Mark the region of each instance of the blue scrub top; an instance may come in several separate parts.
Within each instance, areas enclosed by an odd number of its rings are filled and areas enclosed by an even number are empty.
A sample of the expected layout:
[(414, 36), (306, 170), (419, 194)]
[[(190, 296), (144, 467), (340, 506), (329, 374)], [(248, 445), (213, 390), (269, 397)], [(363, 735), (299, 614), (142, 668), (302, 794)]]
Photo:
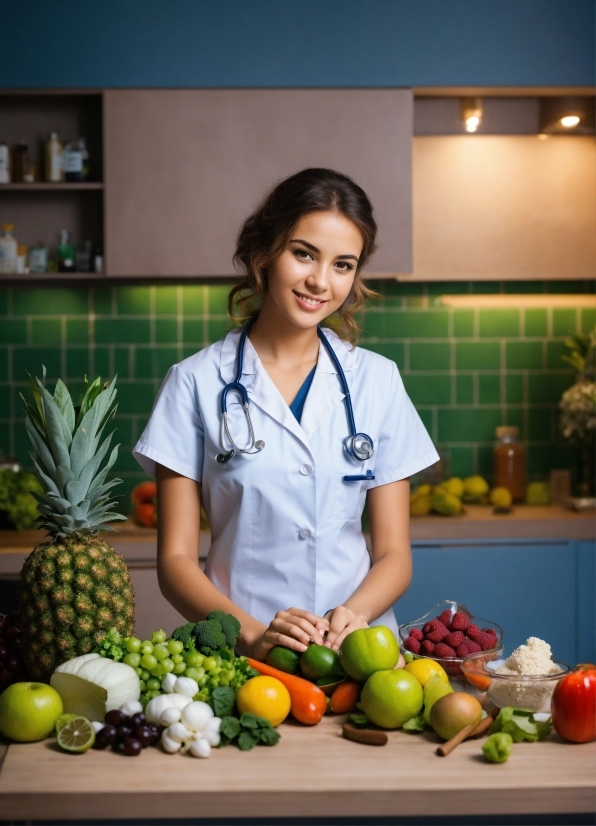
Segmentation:
[(316, 371), (316, 365), (315, 365), (305, 380), (292, 403), (290, 405), (290, 409), (296, 420), (300, 423), (305, 402)]

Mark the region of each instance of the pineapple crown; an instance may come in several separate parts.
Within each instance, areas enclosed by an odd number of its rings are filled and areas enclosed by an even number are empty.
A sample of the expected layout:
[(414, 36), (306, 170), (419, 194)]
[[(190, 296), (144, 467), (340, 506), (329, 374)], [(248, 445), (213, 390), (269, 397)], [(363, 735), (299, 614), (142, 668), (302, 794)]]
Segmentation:
[(25, 426), (34, 449), (31, 454), (44, 494), (32, 493), (38, 502), (39, 515), (37, 522), (56, 538), (60, 538), (96, 534), (101, 531), (113, 530), (106, 522), (123, 520), (127, 517), (111, 510), (118, 504), (109, 491), (122, 480), (114, 479), (105, 483), (107, 475), (117, 458), (119, 444), (113, 448), (104, 466), (100, 469), (110, 447), (113, 431), (101, 442), (103, 431), (108, 421), (114, 417), (117, 407), (114, 403), (116, 378), (102, 385), (100, 376), (89, 384), (85, 376), (86, 390), (76, 408), (64, 383), (58, 378), (53, 397), (45, 386), (46, 370), (43, 366), (43, 381), (29, 376), (29, 383), (35, 405), (29, 404), (22, 395), (26, 413)]

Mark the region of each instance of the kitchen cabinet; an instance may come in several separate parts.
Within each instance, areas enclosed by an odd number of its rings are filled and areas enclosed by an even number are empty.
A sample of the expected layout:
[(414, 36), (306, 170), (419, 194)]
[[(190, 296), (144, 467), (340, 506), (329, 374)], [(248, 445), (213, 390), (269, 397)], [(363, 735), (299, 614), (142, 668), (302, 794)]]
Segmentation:
[(509, 654), (530, 636), (540, 637), (551, 645), (554, 657), (572, 665), (579, 661), (595, 661), (594, 629), (596, 621), (595, 564), (596, 547), (593, 540), (578, 541), (537, 539), (491, 540), (414, 541), (412, 545), (413, 559), (413, 577), (411, 586), (394, 608), (398, 623), (405, 623), (423, 615), (442, 599), (455, 599), (476, 615), (497, 622), (503, 627), (505, 654)]
[(379, 226), (379, 249), (367, 269), (377, 278), (411, 270), (411, 146), (413, 107), (410, 89), (162, 89), (158, 90), (106, 90), (104, 94), (106, 213), (106, 267), (108, 276), (207, 277), (235, 275), (232, 263), (235, 239), (242, 222), (276, 181), (306, 167), (332, 167), (352, 177), (371, 196)]
[(405, 281), (475, 280), (592, 279), (596, 276), (596, 146), (593, 136), (550, 136), (541, 140), (535, 135), (463, 135), (456, 136), (417, 137), (413, 138), (413, 272)]

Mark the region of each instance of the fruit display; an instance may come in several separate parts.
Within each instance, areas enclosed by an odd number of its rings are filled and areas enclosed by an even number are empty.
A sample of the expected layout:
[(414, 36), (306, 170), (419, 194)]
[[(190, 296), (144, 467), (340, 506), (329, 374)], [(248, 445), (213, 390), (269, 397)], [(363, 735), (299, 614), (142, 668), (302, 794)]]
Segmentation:
[(578, 743), (588, 742), (596, 739), (596, 665), (583, 663), (579, 665), (570, 673), (560, 679), (555, 686), (551, 700), (552, 722), (557, 733), (567, 741)]
[(23, 632), (23, 653), (28, 672), (35, 679), (47, 681), (57, 666), (80, 655), (89, 653), (112, 626), (125, 635), (133, 634), (135, 617), (134, 592), (128, 570), (121, 556), (96, 535), (111, 528), (108, 523), (126, 518), (113, 510), (112, 488), (121, 480), (105, 480), (117, 457), (117, 446), (108, 454), (113, 433), (102, 439), (105, 427), (115, 414), (115, 380), (103, 386), (99, 376), (87, 389), (79, 405), (75, 406), (65, 385), (58, 379), (53, 396), (39, 379), (29, 381), (35, 405), (26, 404), (26, 429), (34, 449), (32, 456), (44, 493), (35, 495), (38, 502), (39, 524), (47, 530), (50, 540), (37, 546), (26, 559), (21, 572), (19, 598)]
[(25, 680), (27, 676), (23, 655), (22, 625), (19, 611), (0, 617), (0, 692), (13, 683)]
[(0, 529), (27, 530), (35, 527), (35, 521), (38, 516), (37, 503), (31, 492), (42, 493), (42, 489), (38, 481), (33, 475), (22, 470), (14, 470), (10, 467), (0, 468)]
[(503, 633), (501, 627), (494, 623), (474, 616), (466, 607), (454, 601), (446, 600), (439, 603), (421, 618), (400, 626), (399, 631), (404, 651), (409, 652), (415, 657), (428, 657), (439, 661), (451, 677), (460, 676), (463, 659), (469, 655), (478, 652), (496, 652), (501, 646)]
[(462, 513), (464, 504), (492, 504), (495, 513), (509, 513), (511, 509), (512, 497), (508, 489), (501, 487), (496, 487), (491, 490), (489, 484), (483, 477), (476, 475), (463, 480), (458, 477), (452, 477), (437, 485), (423, 484), (413, 489), (410, 495), (410, 516), (414, 517), (427, 515), (431, 513), (447, 516), (454, 516)]
[(155, 527), (157, 524), (157, 509), (156, 505), (157, 487), (155, 482), (151, 481), (141, 483), (134, 488), (131, 494), (131, 500), (133, 511), (133, 519), (139, 525), (145, 527)]
[(124, 638), (116, 629), (111, 629), (96, 648), (97, 654), (127, 665), (134, 669), (140, 681), (140, 700), (144, 707), (149, 701), (163, 693), (169, 693), (168, 682), (180, 676), (188, 677), (198, 685), (198, 693), (195, 699), (210, 703), (213, 691), (219, 687), (229, 687), (236, 691), (251, 677), (256, 675), (246, 657), (237, 657), (233, 651), (241, 628), (239, 622), (231, 615), (216, 611), (208, 615), (207, 619), (196, 623), (189, 623), (176, 629), (169, 638), (164, 630), (160, 629), (152, 633), (151, 639), (143, 640), (132, 636)]

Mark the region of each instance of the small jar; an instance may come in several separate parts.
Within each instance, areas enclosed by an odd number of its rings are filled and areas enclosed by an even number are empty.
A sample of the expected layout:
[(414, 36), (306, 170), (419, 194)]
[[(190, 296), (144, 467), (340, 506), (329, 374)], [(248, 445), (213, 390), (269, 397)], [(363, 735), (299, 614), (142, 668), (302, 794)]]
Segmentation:
[(496, 428), (496, 441), (493, 452), (494, 460), (494, 487), (506, 487), (510, 492), (514, 502), (523, 502), (525, 498), (526, 477), (525, 460), (525, 450), (519, 439), (519, 428), (515, 426), (502, 426)]

